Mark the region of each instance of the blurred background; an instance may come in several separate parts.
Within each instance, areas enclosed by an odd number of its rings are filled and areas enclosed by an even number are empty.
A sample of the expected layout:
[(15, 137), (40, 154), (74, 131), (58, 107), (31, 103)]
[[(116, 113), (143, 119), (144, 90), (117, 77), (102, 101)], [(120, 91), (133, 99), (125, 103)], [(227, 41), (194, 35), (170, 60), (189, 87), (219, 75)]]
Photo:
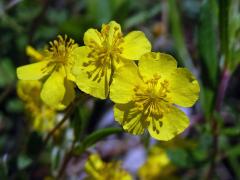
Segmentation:
[[(121, 167), (131, 174), (133, 179), (240, 179), (240, 76), (240, 0), (103, 0), (0, 0), (0, 179), (84, 179), (87, 173), (84, 166), (89, 154), (97, 153), (105, 163), (116, 161), (121, 162)], [(64, 116), (65, 112), (54, 112), (54, 119), (51, 124), (43, 118), (33, 120), (26, 112), (26, 104), (17, 91), (18, 81), (16, 77), (16, 67), (32, 62), (31, 58), (27, 56), (26, 47), (31, 46), (41, 51), (49, 41), (54, 40), (58, 34), (67, 35), (83, 46), (83, 33), (90, 28), (101, 28), (102, 23), (106, 23), (113, 19), (121, 24), (123, 33), (127, 34), (130, 30), (142, 30), (152, 43), (153, 51), (168, 52), (178, 60), (179, 66), (184, 66), (190, 69), (197, 78), (201, 86), (201, 92), (199, 101), (193, 108), (183, 109), (190, 118), (191, 124), (184, 133), (168, 142), (160, 142), (150, 138), (149, 135), (135, 136), (119, 131), (119, 125), (114, 120), (112, 109), (112, 102), (88, 98), (85, 102), (78, 106), (67, 121), (52, 134), (48, 135)], [(36, 125), (36, 121), (41, 121), (42, 126)], [(152, 168), (157, 170), (152, 172)]]

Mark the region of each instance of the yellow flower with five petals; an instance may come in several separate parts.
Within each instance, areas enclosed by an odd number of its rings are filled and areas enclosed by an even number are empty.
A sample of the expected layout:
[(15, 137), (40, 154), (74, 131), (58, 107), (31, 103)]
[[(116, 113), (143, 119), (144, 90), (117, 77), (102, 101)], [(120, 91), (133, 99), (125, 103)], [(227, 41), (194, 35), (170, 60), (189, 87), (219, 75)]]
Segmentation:
[(74, 99), (75, 95), (74, 86), (73, 82), (75, 79), (71, 72), (73, 64), (75, 61), (76, 56), (74, 50), (78, 48), (78, 45), (71, 39), (67, 38), (67, 36), (63, 37), (58, 35), (58, 39), (51, 42), (49, 48), (45, 49), (43, 54), (38, 53), (32, 49), (28, 48), (27, 52), (31, 55), (36, 58), (37, 57), (38, 62), (28, 65), (22, 66), (17, 69), (17, 75), (19, 79), (24, 80), (41, 80), (39, 79), (45, 80), (41, 93), (41, 97), (43, 101), (51, 107), (55, 107), (59, 109), (63, 109)]
[(103, 99), (107, 98), (109, 93), (109, 86), (112, 80), (112, 76), (115, 70), (124, 64), (133, 63), (132, 59), (133, 60), (138, 60), (145, 53), (151, 51), (151, 45), (145, 36), (143, 32), (139, 31), (133, 31), (128, 34), (124, 37), (121, 31), (120, 25), (114, 21), (112, 21), (108, 24), (103, 24), (102, 27), (101, 32), (95, 29), (89, 29), (84, 35), (84, 40), (85, 46), (81, 47), (77, 50), (79, 58), (78, 57), (78, 62), (76, 62), (73, 69), (73, 73), (76, 77), (76, 83), (81, 90), (95, 97)]
[(151, 136), (159, 140), (170, 140), (188, 127), (189, 123), (188, 116), (174, 105), (185, 107), (191, 107), (196, 101), (198, 99), (200, 90), (199, 85), (195, 77), (185, 68), (177, 68), (177, 62), (172, 56), (162, 53), (149, 52), (142, 56), (138, 64), (139, 68), (134, 64), (119, 68), (115, 75), (114, 75), (112, 84), (110, 88), (110, 99), (117, 104), (114, 107), (114, 114), (115, 118), (123, 127), (126, 131), (136, 135), (143, 133), (147, 128)]

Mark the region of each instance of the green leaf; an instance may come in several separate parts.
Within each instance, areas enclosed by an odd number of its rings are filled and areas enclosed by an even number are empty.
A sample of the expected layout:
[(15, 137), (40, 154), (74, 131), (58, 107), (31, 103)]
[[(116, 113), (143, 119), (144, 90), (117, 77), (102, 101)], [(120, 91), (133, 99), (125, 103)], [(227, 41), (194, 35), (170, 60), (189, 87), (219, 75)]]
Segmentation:
[(201, 7), (200, 14), (200, 21), (198, 29), (198, 43), (200, 56), (202, 60), (203, 64), (203, 71), (205, 76), (204, 76), (209, 83), (211, 87), (216, 87), (217, 84), (218, 66), (217, 52), (216, 45), (217, 40), (216, 33), (216, 25), (217, 19), (216, 15), (214, 11), (216, 5), (212, 0), (210, 1), (204, 1)]
[(229, 13), (230, 1), (228, 0), (219, 0), (219, 26), (220, 38), (220, 42), (221, 50), (223, 54), (225, 59), (225, 63), (228, 64), (229, 58)]
[(216, 33), (217, 15), (217, 6), (216, 2), (212, 1), (204, 1), (201, 7), (200, 11), (200, 15), (198, 31), (198, 41), (199, 53), (202, 60), (202, 66), (203, 64), (202, 72), (203, 76), (202, 77), (201, 87), (200, 98), (201, 105), (205, 115), (208, 117), (210, 116), (214, 108), (214, 106), (215, 90), (217, 86), (218, 72), (219, 66), (218, 68), (217, 50), (216, 46), (217, 40)]
[(169, 15), (172, 34), (174, 41), (175, 47), (177, 51), (177, 53), (180, 59), (180, 63), (188, 68), (193, 70), (193, 66), (192, 61), (187, 49), (185, 41), (184, 36), (183, 30), (181, 24), (181, 20), (180, 18), (181, 16), (178, 9), (177, 2), (176, 0), (168, 0), (169, 10), (170, 14)]
[(240, 49), (239, 45), (240, 39), (240, 33), (239, 35), (240, 29), (240, 11), (239, 7), (240, 5), (240, 1), (231, 1), (229, 13), (229, 61), (228, 66), (232, 72), (235, 70), (240, 62)]
[(94, 132), (86, 137), (81, 144), (76, 146), (74, 150), (74, 151), (76, 154), (80, 154), (86, 150), (87, 148), (91, 146), (97, 142), (110, 135), (116, 134), (118, 133), (122, 133), (122, 129), (120, 128), (105, 128)]

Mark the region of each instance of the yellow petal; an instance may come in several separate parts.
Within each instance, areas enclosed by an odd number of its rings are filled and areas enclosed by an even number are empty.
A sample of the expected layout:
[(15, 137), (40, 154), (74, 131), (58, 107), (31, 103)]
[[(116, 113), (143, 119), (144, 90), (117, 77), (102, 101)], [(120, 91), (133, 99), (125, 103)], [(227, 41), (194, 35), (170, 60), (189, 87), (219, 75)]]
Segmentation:
[(73, 103), (73, 101), (75, 97), (74, 83), (66, 79), (65, 79), (64, 83), (65, 89), (66, 90), (62, 103), (66, 108), (72, 101)]
[(50, 62), (48, 61), (43, 61), (35, 63), (28, 65), (22, 66), (17, 68), (17, 75), (19, 79), (26, 80), (36, 80), (40, 79), (45, 76), (49, 74), (52, 70), (54, 68), (54, 64), (50, 65)]
[(31, 46), (27, 46), (26, 51), (27, 55), (34, 59), (34, 60), (39, 61), (40, 61), (44, 58), (43, 55)]
[(69, 66), (69, 65), (65, 67), (66, 72), (67, 76), (67, 80), (69, 80), (74, 82), (75, 81), (75, 77), (72, 73), (72, 66)]
[(199, 97), (200, 88), (198, 82), (191, 72), (185, 68), (177, 68), (174, 73), (170, 76), (169, 83), (169, 95), (168, 95), (173, 103), (184, 107), (191, 107), (196, 102)]
[(149, 52), (151, 53), (147, 53), (142, 56), (139, 62), (139, 69), (140, 73), (143, 77), (143, 79), (147, 80), (152, 78), (155, 74), (160, 75), (163, 79), (168, 78), (168, 77), (177, 67), (177, 63), (175, 59), (170, 55), (162, 53)]
[[(109, 83), (111, 71), (111, 68), (104, 65), (99, 64), (95, 59), (88, 58), (88, 53), (89, 55), (90, 50), (88, 47), (84, 46), (77, 49), (76, 52), (78, 56), (79, 61), (74, 64), (73, 71), (74, 76), (75, 75), (76, 79), (76, 83), (79, 89), (86, 93), (98, 98), (102, 99), (106, 99), (108, 97), (109, 91)], [(100, 71), (104, 69), (105, 73), (102, 76), (102, 71)], [(90, 61), (94, 62), (90, 64), (89, 63)]]
[(169, 112), (164, 114), (162, 118), (161, 119), (157, 119), (150, 117), (148, 117), (148, 120), (150, 123), (148, 130), (151, 136), (156, 139), (166, 141), (170, 140), (182, 132), (187, 128), (189, 124), (189, 120), (185, 113), (180, 110), (174, 106), (170, 107), (169, 108)]
[(137, 135), (142, 134), (144, 131), (144, 118), (141, 113), (141, 112), (138, 111), (132, 102), (129, 103), (125, 104), (116, 104), (114, 107), (114, 114), (115, 120), (119, 122), (123, 127), (124, 130), (132, 134)]
[(63, 99), (65, 94), (65, 90), (64, 81), (66, 74), (63, 66), (59, 66), (59, 68), (54, 70), (50, 76), (46, 81), (43, 86), (43, 88), (41, 92), (41, 97), (44, 102), (51, 107), (57, 107), (59, 104)]
[(134, 31), (132, 32), (131, 32), (124, 37), (124, 41), (121, 46), (123, 49), (123, 51), (121, 55), (123, 58), (131, 60), (139, 60), (142, 55), (146, 53), (151, 51), (151, 45), (149, 41), (146, 37), (143, 32), (139, 31)]
[(66, 72), (67, 80), (73, 81), (73, 82), (75, 81), (75, 77), (72, 73), (73, 68), (74, 64), (78, 62), (80, 59), (77, 58), (79, 58), (76, 50), (80, 47), (76, 47), (78, 48), (75, 48), (75, 50), (72, 50), (74, 51), (70, 54), (69, 55), (67, 63), (64, 65)]
[(98, 46), (100, 46), (102, 42), (102, 40), (101, 33), (97, 30), (92, 28), (88, 30), (84, 33), (84, 44), (87, 46), (92, 45), (93, 42), (97, 43)]
[(117, 42), (115, 41), (119, 39), (119, 35), (121, 35), (122, 34), (121, 29), (121, 28), (120, 24), (116, 23), (115, 21), (111, 21), (111, 22), (107, 24), (103, 24), (102, 27), (101, 34), (102, 32), (103, 36), (107, 36), (107, 39), (110, 46), (111, 46)]
[(123, 66), (117, 69), (114, 74), (112, 83), (110, 87), (110, 99), (116, 103), (126, 103), (132, 100), (132, 97), (134, 93), (134, 89), (135, 85), (139, 84), (141, 81), (137, 66), (136, 65), (134, 62), (130, 61)]

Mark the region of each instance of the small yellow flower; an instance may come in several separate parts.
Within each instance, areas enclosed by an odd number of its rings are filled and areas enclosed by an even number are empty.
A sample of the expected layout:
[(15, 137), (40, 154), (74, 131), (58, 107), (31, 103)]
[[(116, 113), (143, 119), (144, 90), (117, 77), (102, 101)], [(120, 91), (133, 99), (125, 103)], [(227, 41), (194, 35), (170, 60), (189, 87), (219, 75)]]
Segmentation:
[(106, 163), (102, 161), (98, 154), (91, 154), (85, 165), (85, 169), (88, 175), (86, 179), (93, 180), (132, 180), (132, 178), (130, 174), (128, 172), (121, 168), (121, 164), (118, 162), (112, 162)]
[(118, 67), (128, 63), (134, 63), (129, 60), (138, 60), (145, 53), (151, 51), (151, 45), (145, 36), (143, 32), (139, 31), (135, 31), (131, 32), (124, 37), (121, 31), (120, 25), (114, 21), (112, 21), (108, 24), (103, 24), (102, 27), (101, 32), (95, 29), (89, 29), (84, 35), (84, 40), (85, 46), (81, 47), (77, 50), (79, 56), (78, 61), (75, 65), (73, 69), (73, 73), (76, 77), (76, 82), (79, 88), (86, 93), (98, 98), (104, 99), (108, 97), (109, 91), (109, 86), (112, 80), (112, 76), (114, 72)]
[(57, 123), (56, 118), (56, 111), (52, 108), (43, 103), (41, 99), (40, 98), (40, 94), (42, 86), (41, 82), (36, 80), (30, 81), (19, 80), (17, 84), (17, 93), (19, 97), (25, 104), (26, 115), (27, 115), (30, 121), (32, 128), (33, 129), (42, 132), (50, 131), (56, 124)]
[(139, 69), (133, 63), (131, 66), (119, 68), (113, 77), (113, 81), (110, 89), (110, 98), (116, 103), (114, 110), (115, 119), (121, 124), (126, 131), (135, 134), (142, 134), (146, 128), (149, 132), (151, 136), (159, 140), (170, 140), (189, 126), (189, 121), (185, 113), (178, 109), (175, 105), (186, 107), (192, 106), (198, 98), (200, 89), (197, 81), (193, 75), (185, 68), (177, 68), (177, 62), (172, 56), (161, 53), (155, 53), (151, 52), (142, 56), (139, 62)]
[(157, 146), (152, 146), (149, 152), (149, 154), (147, 160), (139, 169), (138, 171), (138, 175), (140, 180), (150, 180), (167, 179), (171, 179), (175, 178), (173, 176), (174, 167), (175, 166), (171, 165), (171, 162), (166, 153), (165, 150)]
[[(46, 79), (41, 92), (41, 97), (44, 102), (50, 106), (55, 107), (62, 109), (66, 107), (75, 97), (74, 85), (72, 81), (76, 80), (75, 79), (71, 72), (72, 67), (76, 57), (73, 51), (79, 47), (72, 39), (68, 39), (66, 35), (64, 38), (62, 36), (58, 36), (58, 39), (51, 42), (49, 48), (45, 49), (43, 54), (37, 54), (32, 48), (27, 50), (30, 55), (40, 60), (36, 63), (35, 63), (17, 68), (17, 75), (19, 79), (24, 80), (33, 80)], [(44, 57), (42, 59), (41, 55)]]

